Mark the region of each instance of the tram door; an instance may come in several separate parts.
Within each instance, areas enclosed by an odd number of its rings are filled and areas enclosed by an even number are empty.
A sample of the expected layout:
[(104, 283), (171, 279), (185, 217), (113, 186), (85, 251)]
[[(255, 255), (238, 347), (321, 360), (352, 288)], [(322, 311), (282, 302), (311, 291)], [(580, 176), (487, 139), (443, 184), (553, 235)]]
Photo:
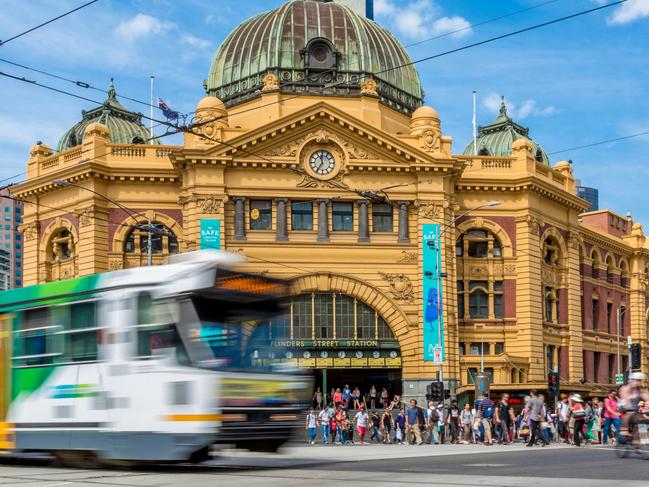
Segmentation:
[(12, 449), (14, 445), (12, 430), (13, 425), (7, 422), (7, 417), (8, 409), (11, 398), (11, 347), (12, 325), (13, 314), (2, 314), (0, 317), (0, 450)]

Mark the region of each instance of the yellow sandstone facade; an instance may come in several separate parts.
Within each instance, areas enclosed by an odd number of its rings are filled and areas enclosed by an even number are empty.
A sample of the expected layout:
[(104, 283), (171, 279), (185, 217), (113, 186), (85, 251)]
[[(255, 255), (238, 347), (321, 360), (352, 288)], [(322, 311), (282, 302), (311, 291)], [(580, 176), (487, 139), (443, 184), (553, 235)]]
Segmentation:
[[(147, 264), (147, 234), (133, 226), (151, 221), (164, 231), (154, 237), (153, 264), (162, 264), (171, 253), (198, 250), (201, 240), (201, 220), (220, 220), (221, 249), (246, 255), (249, 270), (292, 279), (295, 296), (286, 319), (273, 325), (273, 338), (282, 348), (282, 359), (315, 369), (321, 380), (323, 368), (329, 370), (329, 384), (340, 387), (349, 381), (364, 389), (385, 384), (407, 396), (422, 397), (440, 368), (423, 358), (423, 280), (428, 277), (422, 266), (422, 224), (441, 223), (442, 280), (445, 354), (443, 377), (454, 394), (473, 391), (473, 378), (483, 363), (493, 390), (545, 389), (549, 370), (558, 369), (563, 388), (599, 394), (612, 386), (617, 368), (617, 344), (621, 343), (621, 369), (628, 367), (627, 335), (641, 345), (641, 369), (649, 373), (647, 300), (649, 289), (649, 249), (641, 225), (609, 211), (583, 213), (589, 204), (576, 196), (572, 165), (564, 160), (551, 166), (543, 150), (502, 111), (492, 130), (519, 130), (503, 153), (494, 154), (486, 132), (483, 147), (458, 155), (434, 108), (391, 101), (381, 78), (362, 77), (352, 93), (320, 89), (284, 91), (284, 73), (269, 67), (259, 78), (260, 88), (225, 101), (209, 95), (198, 102), (193, 123), (181, 146), (115, 143), (112, 133), (121, 129), (97, 121), (86, 124), (76, 144), (55, 154), (45, 143), (31, 148), (27, 181), (14, 188), (14, 195), (26, 201), (24, 220), (24, 281), (27, 285)], [(293, 1), (278, 9), (324, 9), (354, 15), (342, 6), (312, 1)], [(74, 185), (63, 186), (54, 180), (67, 180)], [(389, 80), (407, 90), (406, 82)], [(313, 40), (303, 39), (306, 51)]]

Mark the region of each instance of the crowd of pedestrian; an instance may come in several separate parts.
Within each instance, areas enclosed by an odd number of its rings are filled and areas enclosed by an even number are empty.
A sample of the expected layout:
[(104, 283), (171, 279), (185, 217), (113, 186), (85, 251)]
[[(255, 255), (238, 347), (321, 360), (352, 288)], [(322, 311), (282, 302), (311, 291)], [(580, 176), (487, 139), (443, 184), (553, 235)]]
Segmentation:
[(602, 402), (596, 396), (586, 401), (577, 393), (563, 394), (553, 408), (542, 394), (532, 391), (516, 409), (510, 403), (510, 394), (504, 393), (495, 403), (486, 393), (473, 404), (466, 403), (461, 408), (455, 400), (444, 408), (432, 401), (422, 408), (414, 398), (404, 405), (399, 395), (389, 398), (385, 387), (380, 393), (373, 386), (367, 396), (362, 396), (359, 390), (346, 386), (342, 389), (334, 389), (331, 395), (332, 401), (325, 406), (319, 388), (314, 395), (314, 406), (308, 413), (305, 426), (308, 431), (310, 444), (347, 444), (371, 442), (389, 444), (437, 444), (446, 443), (469, 444), (482, 443), (486, 445), (525, 442), (530, 447), (537, 445), (545, 446), (553, 442), (580, 446), (584, 444), (609, 444), (621, 431), (623, 414), (616, 391), (611, 391)]

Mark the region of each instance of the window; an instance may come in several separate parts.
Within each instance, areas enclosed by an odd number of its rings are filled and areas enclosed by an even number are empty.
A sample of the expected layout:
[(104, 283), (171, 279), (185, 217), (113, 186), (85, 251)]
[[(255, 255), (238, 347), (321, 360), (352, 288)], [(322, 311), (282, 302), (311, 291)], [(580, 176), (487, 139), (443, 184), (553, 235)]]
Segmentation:
[(15, 262), (15, 266), (17, 267), (21, 267), (21, 265), (22, 265), (20, 261), (16, 261), (18, 262)]
[(72, 257), (74, 248), (74, 244), (72, 236), (68, 229), (62, 228), (55, 233), (50, 240), (51, 258), (51, 262), (61, 262), (66, 261)]
[(494, 304), (494, 317), (497, 319), (504, 319), (504, 310), (503, 281), (494, 281), (494, 290), (493, 294)]
[(553, 315), (554, 300), (554, 296), (552, 288), (546, 287), (545, 290), (545, 307), (544, 305), (545, 313), (545, 320), (548, 324), (554, 322)]
[(462, 356), (466, 354), (466, 347), (465, 343), (459, 343), (459, 355)]
[(487, 293), (480, 289), (471, 292), (469, 296), (469, 314), (472, 319), (483, 319), (488, 318), (489, 314), (489, 298)]
[(312, 202), (293, 202), (291, 209), (291, 216), (292, 230), (313, 230), (313, 206)]
[(340, 294), (337, 294), (335, 298), (336, 300), (336, 337), (340, 339), (350, 338), (354, 338), (355, 320), (355, 303), (352, 297)]
[(16, 243), (15, 245), (15, 249), (20, 250), (22, 247), (20, 243)]
[(546, 369), (547, 373), (554, 372), (555, 368), (554, 360), (555, 346), (549, 344), (546, 348)]
[(592, 311), (593, 329), (597, 329), (599, 320), (599, 303), (598, 299), (593, 299), (592, 302)]
[(16, 279), (15, 283), (16, 283), (17, 286), (21, 286), (22, 284), (22, 283), (21, 279)]
[(332, 231), (353, 231), (353, 204), (344, 202), (334, 202), (332, 208)]
[(10, 212), (11, 210), (11, 208), (9, 207), (5, 207), (4, 210), (6, 212)]
[(11, 219), (11, 216), (7, 215), (6, 215), (4, 219), (6, 220), (4, 221), (9, 221), (10, 223)]
[(17, 216), (14, 219), (15, 222), (19, 223), (23, 222), (22, 221), (21, 217)]
[(457, 281), (458, 299), (458, 319), (464, 319), (465, 313), (464, 285), (464, 281)]
[(16, 270), (15, 272), (15, 276), (20, 277), (22, 276), (22, 274), (20, 270)]
[(480, 342), (474, 342), (470, 344), (470, 353), (472, 356), (489, 355), (490, 347), (490, 343)]
[(599, 278), (599, 256), (596, 251), (593, 251), (591, 255), (592, 260), (591, 277), (595, 279)]
[(21, 258), (21, 253), (17, 252), (15, 254), (15, 258)]
[(6, 233), (5, 236), (6, 239), (9, 240), (11, 239), (11, 235), (10, 233)]
[(269, 200), (250, 200), (250, 229), (255, 230), (272, 230), (272, 202)]
[(21, 209), (20, 207), (16, 207), (15, 209), (15, 213), (19, 214), (21, 213)]
[(393, 207), (389, 204), (384, 204), (372, 203), (372, 228), (373, 232), (393, 232)]
[(284, 315), (279, 317), (271, 319), (271, 333), (273, 339), (286, 339), (290, 338), (290, 330), (291, 328), (290, 315)]
[(318, 339), (329, 339), (333, 338), (333, 294), (317, 293), (314, 296), (314, 306), (317, 311), (314, 315), (315, 325), (315, 337)]
[(21, 241), (22, 240), (22, 236), (20, 234), (16, 234), (15, 236), (15, 240), (17, 241)]
[(27, 310), (22, 313), (22, 319), (18, 328), (15, 333), (14, 348), (14, 358), (16, 366), (37, 366), (50, 365), (55, 355), (54, 350), (54, 331), (56, 327), (52, 322), (49, 308), (38, 308), (36, 309)]
[(594, 382), (597, 383), (601, 382), (600, 377), (599, 370), (600, 372), (601, 353), (599, 352), (594, 352)]
[(373, 309), (363, 303), (359, 302), (357, 304), (357, 339), (366, 339), (375, 337), (375, 313)]
[[(179, 252), (179, 244), (176, 236), (166, 225), (158, 223), (153, 223), (154, 230), (151, 233), (151, 246), (153, 254), (167, 253), (171, 254), (175, 254)], [(138, 228), (133, 228), (128, 234), (124, 242), (124, 252), (129, 253), (137, 253), (139, 248), (139, 254), (148, 254), (149, 232)]]
[(504, 342), (497, 342), (495, 345), (495, 352), (493, 352), (497, 355), (503, 354), (505, 349), (505, 345)]
[(94, 302), (77, 303), (71, 306), (70, 305), (69, 328), (66, 333), (67, 337), (66, 346), (66, 359), (72, 362), (91, 361), (97, 360), (97, 340), (96, 317), (96, 306)]
[(4, 225), (5, 230), (11, 230), (11, 225), (7, 224)]
[(293, 316), (294, 338), (299, 339), (310, 339), (313, 337), (312, 330), (312, 321), (313, 317), (312, 310), (312, 295), (309, 294), (296, 297), (293, 300), (292, 308)]

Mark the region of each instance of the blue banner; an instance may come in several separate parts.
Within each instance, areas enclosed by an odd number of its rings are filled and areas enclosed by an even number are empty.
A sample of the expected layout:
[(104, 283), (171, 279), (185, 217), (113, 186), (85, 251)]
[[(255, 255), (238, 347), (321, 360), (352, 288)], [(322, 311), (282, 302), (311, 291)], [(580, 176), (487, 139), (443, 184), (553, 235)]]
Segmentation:
[(445, 359), (444, 345), (444, 328), (442, 298), (442, 273), (440, 224), (422, 224), (422, 268), (423, 335), (424, 361), (433, 361), (440, 364)]
[(221, 246), (221, 219), (200, 219), (200, 249), (211, 249), (220, 250)]

